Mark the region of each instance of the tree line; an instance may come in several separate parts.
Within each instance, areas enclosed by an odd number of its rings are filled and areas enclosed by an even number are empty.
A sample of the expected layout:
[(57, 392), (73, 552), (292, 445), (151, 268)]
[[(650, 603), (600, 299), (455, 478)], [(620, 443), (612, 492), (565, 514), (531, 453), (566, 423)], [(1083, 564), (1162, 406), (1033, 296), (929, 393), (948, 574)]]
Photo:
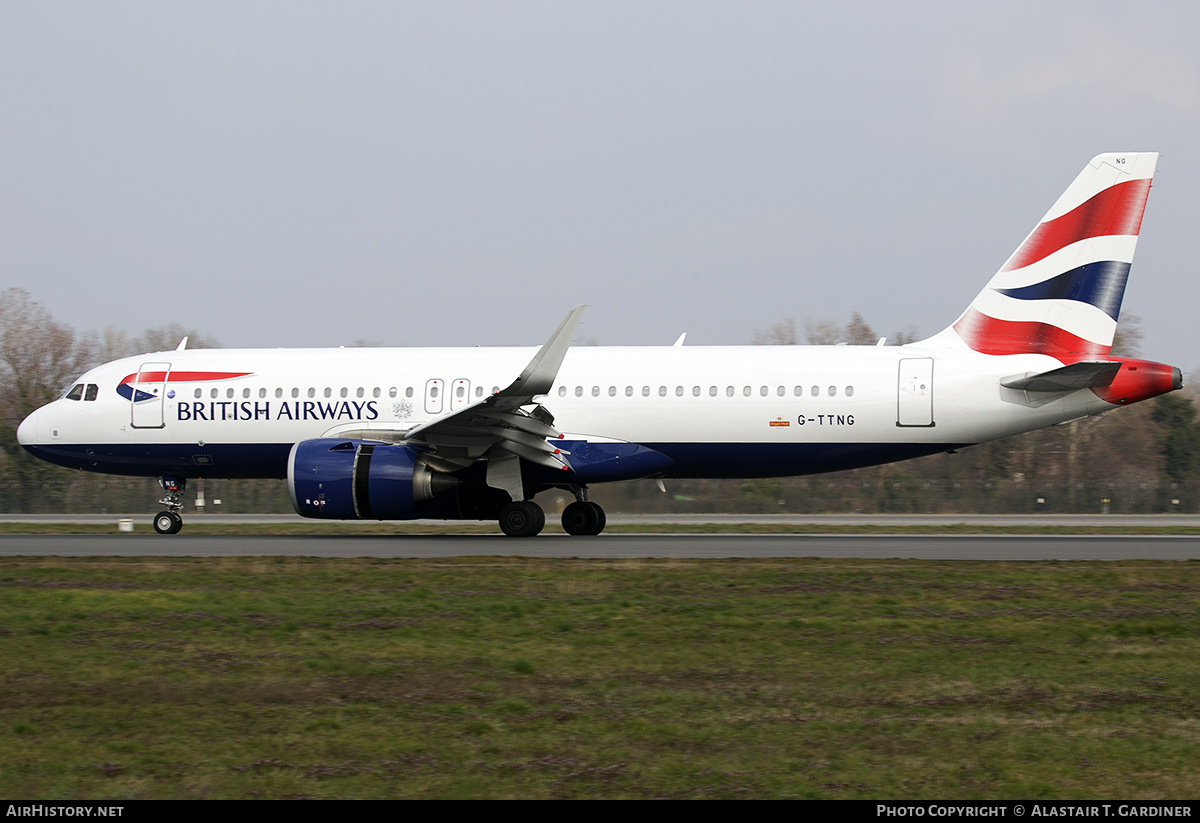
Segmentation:
[[(961, 450), (911, 461), (825, 475), (739, 481), (668, 480), (665, 495), (650, 481), (594, 486), (591, 497), (613, 512), (867, 513), (970, 512), (1003, 513), (1195, 512), (1200, 510), (1200, 427), (1193, 395), (1184, 390), (1108, 414)], [(122, 330), (76, 332), (19, 288), (0, 293), (0, 512), (153, 512), (161, 495), (154, 478), (128, 478), (71, 471), (36, 460), (16, 444), (16, 427), (31, 411), (57, 398), (88, 368), (125, 356), (174, 349), (185, 335), (191, 348), (216, 347), (216, 341), (176, 325), (159, 326), (132, 336)], [(291, 511), (283, 481), (205, 479), (203, 486), (208, 510), (235, 513)], [(785, 320), (755, 335), (754, 342), (781, 345), (804, 343), (876, 345), (880, 338), (857, 313), (847, 324)], [(1113, 354), (1136, 356), (1140, 328), (1135, 318), (1123, 318)], [(914, 329), (890, 335), (889, 345), (916, 340)], [(199, 484), (192, 481), (185, 502), (191, 510)], [(553, 511), (552, 499), (541, 502)]]

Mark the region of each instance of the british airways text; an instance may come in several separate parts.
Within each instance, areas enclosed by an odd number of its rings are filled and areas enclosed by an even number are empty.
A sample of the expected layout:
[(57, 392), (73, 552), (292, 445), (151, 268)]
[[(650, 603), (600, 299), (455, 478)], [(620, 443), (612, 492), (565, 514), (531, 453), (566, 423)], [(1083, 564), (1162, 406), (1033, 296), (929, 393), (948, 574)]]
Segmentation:
[(337, 402), (303, 401), (282, 402), (273, 405), (271, 401), (230, 401), (189, 402), (179, 403), (177, 407), (176, 420), (182, 421), (319, 420), (378, 420), (377, 401), (341, 401)]

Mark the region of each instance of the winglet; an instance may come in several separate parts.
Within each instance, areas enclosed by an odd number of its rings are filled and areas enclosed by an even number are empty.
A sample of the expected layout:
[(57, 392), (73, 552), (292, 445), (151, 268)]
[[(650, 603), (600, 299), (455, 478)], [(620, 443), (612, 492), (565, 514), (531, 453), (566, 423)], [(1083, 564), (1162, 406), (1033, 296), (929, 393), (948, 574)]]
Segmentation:
[(531, 397), (549, 392), (579, 324), (586, 306), (581, 304), (573, 308), (515, 381), (500, 393), (506, 395), (517, 393)]

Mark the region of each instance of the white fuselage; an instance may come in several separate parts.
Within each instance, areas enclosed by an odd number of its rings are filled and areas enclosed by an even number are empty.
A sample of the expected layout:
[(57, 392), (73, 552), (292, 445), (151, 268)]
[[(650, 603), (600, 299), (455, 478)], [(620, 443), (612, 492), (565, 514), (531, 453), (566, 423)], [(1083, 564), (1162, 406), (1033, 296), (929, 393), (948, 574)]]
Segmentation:
[[(883, 462), (986, 441), (1114, 408), (1086, 389), (1047, 398), (1000, 386), (1001, 379), (1056, 368), (1060, 362), (1041, 354), (987, 355), (971, 351), (901, 347), (823, 346), (677, 347), (575, 347), (566, 354), (551, 392), (538, 398), (568, 441), (641, 443), (672, 458), (668, 476), (770, 476), (812, 473)], [(89, 371), (79, 382), (96, 388), (95, 399), (60, 399), (31, 415), (19, 431), (20, 442), (51, 461), (97, 471), (158, 476), (167, 467), (186, 476), (281, 477), (287, 448), (300, 441), (368, 430), (401, 433), (477, 402), (509, 384), (536, 351), (528, 348), (370, 349), (204, 349), (155, 353), (116, 361)]]

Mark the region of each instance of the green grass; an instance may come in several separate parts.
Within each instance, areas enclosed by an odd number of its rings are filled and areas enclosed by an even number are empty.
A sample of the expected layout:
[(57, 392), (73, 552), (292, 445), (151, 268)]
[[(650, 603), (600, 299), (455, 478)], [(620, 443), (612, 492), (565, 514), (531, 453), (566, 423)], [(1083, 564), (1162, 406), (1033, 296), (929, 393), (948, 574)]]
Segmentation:
[(812, 560), (543, 560), (496, 558), (405, 560), (281, 558), (0, 558), (0, 796), (13, 798), (576, 797), (687, 798), (1162, 798), (1200, 795), (1195, 758), (1200, 726), (1200, 562), (1114, 562), (1030, 563)]

